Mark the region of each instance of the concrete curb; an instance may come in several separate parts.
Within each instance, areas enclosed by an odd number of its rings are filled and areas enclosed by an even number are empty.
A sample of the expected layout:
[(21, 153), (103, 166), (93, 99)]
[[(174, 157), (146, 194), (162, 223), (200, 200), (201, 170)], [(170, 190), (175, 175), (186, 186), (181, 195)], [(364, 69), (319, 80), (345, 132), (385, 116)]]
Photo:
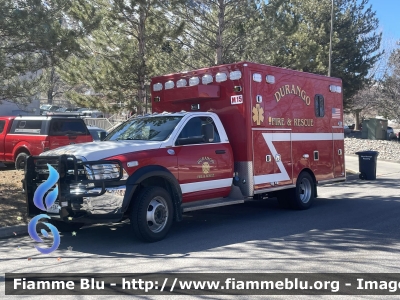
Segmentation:
[(6, 238), (11, 237), (17, 235), (24, 235), (28, 234), (28, 225), (17, 225), (13, 226), (9, 226), (0, 228), (0, 238)]

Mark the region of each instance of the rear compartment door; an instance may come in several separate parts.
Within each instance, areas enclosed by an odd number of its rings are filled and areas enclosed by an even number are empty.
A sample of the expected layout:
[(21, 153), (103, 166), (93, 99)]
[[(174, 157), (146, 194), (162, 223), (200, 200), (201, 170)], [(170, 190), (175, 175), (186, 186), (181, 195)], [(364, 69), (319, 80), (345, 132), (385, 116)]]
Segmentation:
[(334, 177), (335, 178), (340, 177), (344, 177), (345, 175), (344, 154), (344, 140), (343, 127), (341, 126), (333, 126), (332, 130), (333, 132), (333, 163), (334, 171), (333, 169)]
[(50, 125), (48, 137), (49, 145), (49, 149), (52, 149), (67, 145), (79, 143), (89, 142), (94, 141), (82, 119), (60, 119), (54, 118), (50, 121)]
[(264, 129), (253, 129), (252, 133), (253, 137), (253, 155), (254, 177), (255, 190), (267, 188), (277, 187), (294, 183), (293, 182), (292, 146), (291, 137), (291, 130), (280, 130), (280, 131)]

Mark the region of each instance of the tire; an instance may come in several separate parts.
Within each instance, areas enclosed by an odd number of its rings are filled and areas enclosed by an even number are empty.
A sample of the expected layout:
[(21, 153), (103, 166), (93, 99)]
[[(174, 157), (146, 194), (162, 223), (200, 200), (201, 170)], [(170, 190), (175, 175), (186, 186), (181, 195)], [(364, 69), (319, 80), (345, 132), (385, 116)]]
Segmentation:
[(310, 208), (314, 200), (315, 196), (315, 184), (310, 174), (306, 172), (302, 172), (297, 179), (296, 186), (294, 189), (289, 190), (291, 194), (291, 202), (294, 209), (300, 210), (304, 210)]
[(162, 240), (167, 234), (173, 222), (173, 206), (171, 198), (167, 191), (160, 187), (145, 187), (139, 194), (133, 205), (130, 216), (130, 224), (137, 238), (145, 242), (154, 242)]
[(63, 232), (66, 233), (76, 231), (80, 229), (80, 228), (84, 226), (84, 223), (67, 222), (55, 220), (50, 220), (49, 223), (50, 223), (56, 227), (59, 232)]
[(25, 168), (26, 158), (27, 158), (29, 154), (25, 153), (26, 152), (22, 152), (18, 154), (15, 161), (15, 169), (18, 170), (24, 170)]

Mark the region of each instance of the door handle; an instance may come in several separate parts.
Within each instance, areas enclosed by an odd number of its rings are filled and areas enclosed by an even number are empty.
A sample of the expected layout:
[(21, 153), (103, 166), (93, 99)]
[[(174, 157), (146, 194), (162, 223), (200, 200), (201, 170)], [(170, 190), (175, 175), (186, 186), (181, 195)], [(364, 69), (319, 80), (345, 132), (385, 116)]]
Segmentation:
[(218, 154), (224, 154), (227, 152), (224, 150), (215, 150), (215, 153)]

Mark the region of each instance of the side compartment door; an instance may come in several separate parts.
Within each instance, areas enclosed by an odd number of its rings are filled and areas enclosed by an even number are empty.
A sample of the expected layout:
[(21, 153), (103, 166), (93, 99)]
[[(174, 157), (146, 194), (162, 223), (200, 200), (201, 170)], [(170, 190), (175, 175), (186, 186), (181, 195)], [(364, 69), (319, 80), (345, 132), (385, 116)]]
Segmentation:
[[(182, 190), (183, 198), (183, 202), (188, 202), (200, 200), (224, 197), (229, 195), (233, 178), (232, 151), (229, 143), (221, 143), (219, 135), (213, 119), (208, 116), (195, 116), (188, 120), (178, 137), (175, 143), (174, 151), (176, 152), (178, 158), (179, 182)], [(206, 139), (206, 127), (213, 127), (214, 139)]]
[(290, 130), (285, 130), (277, 131), (265, 129), (266, 130), (253, 130), (253, 157), (255, 190), (277, 187), (292, 184), (293, 182), (292, 146)]

